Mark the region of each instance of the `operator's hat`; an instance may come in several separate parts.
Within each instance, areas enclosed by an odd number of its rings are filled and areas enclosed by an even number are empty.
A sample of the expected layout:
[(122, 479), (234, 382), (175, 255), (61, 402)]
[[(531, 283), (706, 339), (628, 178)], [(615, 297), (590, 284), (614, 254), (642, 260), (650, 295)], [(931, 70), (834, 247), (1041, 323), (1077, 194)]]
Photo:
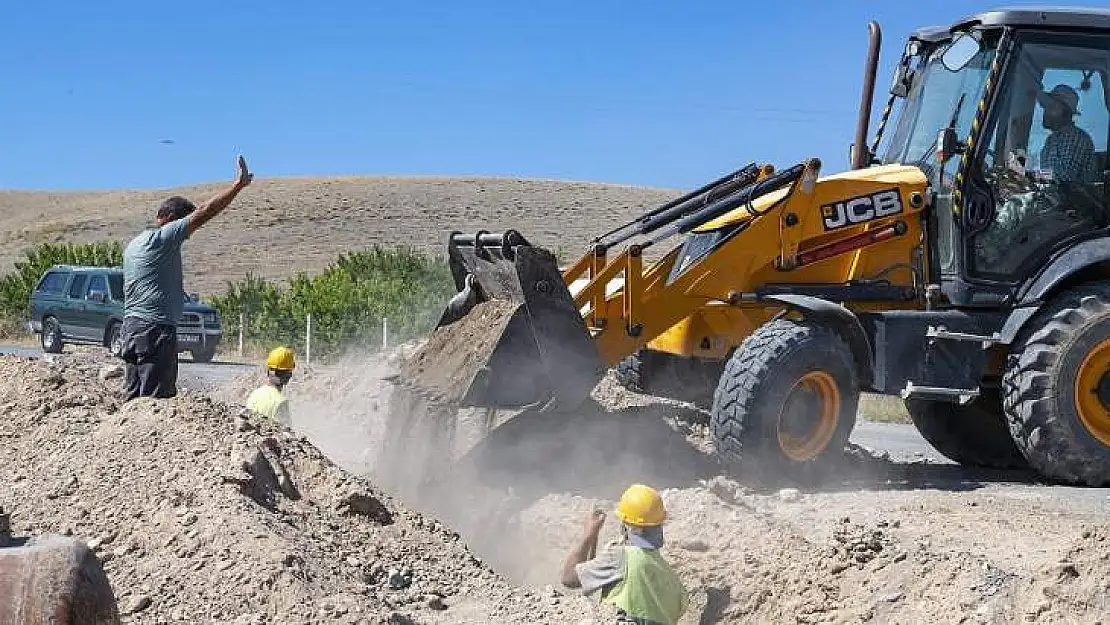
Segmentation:
[(1053, 88), (1050, 92), (1042, 92), (1038, 93), (1038, 100), (1041, 104), (1046, 106), (1051, 103), (1059, 104), (1065, 107), (1074, 115), (1078, 115), (1078, 110), (1079, 97), (1076, 91), (1070, 86), (1063, 84), (1059, 84)]

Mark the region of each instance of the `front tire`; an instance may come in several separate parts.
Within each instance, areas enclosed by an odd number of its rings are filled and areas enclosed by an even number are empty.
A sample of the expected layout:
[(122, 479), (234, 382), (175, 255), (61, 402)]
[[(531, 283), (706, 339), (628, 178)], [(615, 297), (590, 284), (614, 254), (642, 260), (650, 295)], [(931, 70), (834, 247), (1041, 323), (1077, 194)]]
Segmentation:
[(1006, 418), (1003, 414), (1000, 393), (995, 389), (985, 389), (984, 393), (968, 404), (961, 406), (953, 402), (926, 400), (906, 400), (905, 405), (918, 432), (940, 453), (956, 463), (967, 466), (1000, 469), (1017, 469), (1028, 468), (1028, 463), (1013, 441)]
[(1029, 322), (1028, 328), (1013, 346), (1003, 380), (1004, 405), (1014, 441), (1032, 467), (1046, 477), (1060, 482), (1091, 486), (1110, 485), (1110, 284), (1093, 284), (1066, 291), (1055, 298)]
[(190, 351), (190, 355), (195, 362), (203, 363), (207, 363), (212, 361), (216, 353), (216, 348), (209, 348), (194, 351)]
[(764, 471), (794, 473), (819, 465), (843, 451), (856, 420), (859, 395), (858, 376), (854, 359), (847, 342), (831, 329), (817, 324), (779, 319), (763, 325), (741, 343), (727, 362), (715, 393), (711, 417), (712, 436), (717, 454), (728, 464)]
[(62, 353), (64, 346), (63, 337), (58, 320), (52, 316), (47, 316), (42, 321), (42, 326), (40, 340), (42, 348), (45, 353), (56, 354)]

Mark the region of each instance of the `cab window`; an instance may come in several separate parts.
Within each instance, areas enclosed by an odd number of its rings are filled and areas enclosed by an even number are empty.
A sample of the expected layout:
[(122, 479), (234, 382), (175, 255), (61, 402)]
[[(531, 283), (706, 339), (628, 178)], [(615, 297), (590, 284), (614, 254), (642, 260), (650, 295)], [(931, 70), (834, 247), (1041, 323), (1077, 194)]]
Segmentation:
[(84, 290), (87, 280), (87, 274), (74, 274), (68, 293), (69, 298), (74, 299), (83, 299), (85, 294)]
[(1040, 35), (1018, 44), (985, 138), (988, 142), (973, 173), (990, 186), (994, 217), (973, 237), (969, 251), (970, 273), (976, 277), (1013, 282), (1029, 274), (1046, 256), (1069, 240), (1108, 226), (1107, 186), (1108, 176), (1107, 145), (1110, 140), (1110, 92), (1106, 91), (1110, 66), (1110, 38), (1074, 36), (1062, 37)]
[(60, 271), (51, 271), (44, 276), (39, 283), (36, 289), (37, 292), (48, 294), (59, 294), (63, 292), (66, 282), (67, 274)]
[(122, 274), (114, 273), (109, 275), (108, 281), (110, 290), (110, 295), (112, 299), (118, 302), (122, 302), (124, 299), (124, 290), (123, 285), (124, 283)]
[(102, 275), (94, 275), (89, 279), (85, 299), (96, 299), (96, 293), (100, 294), (101, 300), (108, 298), (108, 287), (106, 278)]

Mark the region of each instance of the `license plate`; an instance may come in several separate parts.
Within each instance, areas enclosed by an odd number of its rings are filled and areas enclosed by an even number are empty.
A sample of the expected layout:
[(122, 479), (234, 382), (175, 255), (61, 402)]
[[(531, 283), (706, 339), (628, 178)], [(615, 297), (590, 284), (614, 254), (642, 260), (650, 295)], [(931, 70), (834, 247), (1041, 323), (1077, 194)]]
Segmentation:
[(178, 340), (183, 343), (192, 344), (201, 344), (201, 339), (200, 335), (188, 334), (178, 334)]

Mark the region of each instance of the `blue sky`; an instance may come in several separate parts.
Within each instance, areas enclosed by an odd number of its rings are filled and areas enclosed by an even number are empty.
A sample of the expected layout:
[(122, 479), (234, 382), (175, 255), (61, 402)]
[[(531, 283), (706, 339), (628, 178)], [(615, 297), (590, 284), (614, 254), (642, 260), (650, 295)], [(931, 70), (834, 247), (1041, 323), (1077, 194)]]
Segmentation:
[(0, 11), (0, 52), (5, 60), (0, 87), (0, 188), (75, 189), (159, 187), (227, 179), (234, 173), (234, 156), (241, 150), (259, 176), (350, 174), (514, 175), (690, 188), (756, 159), (784, 166), (811, 155), (823, 159), (826, 173), (844, 169), (856, 117), (869, 18), (883, 25), (884, 45), (875, 109), (878, 115), (903, 38), (915, 27), (945, 22), (1000, 3), (945, 0), (922, 2), (737, 2), (487, 0), (406, 2), (361, 0), (190, 2), (39, 0), (7, 3)]

